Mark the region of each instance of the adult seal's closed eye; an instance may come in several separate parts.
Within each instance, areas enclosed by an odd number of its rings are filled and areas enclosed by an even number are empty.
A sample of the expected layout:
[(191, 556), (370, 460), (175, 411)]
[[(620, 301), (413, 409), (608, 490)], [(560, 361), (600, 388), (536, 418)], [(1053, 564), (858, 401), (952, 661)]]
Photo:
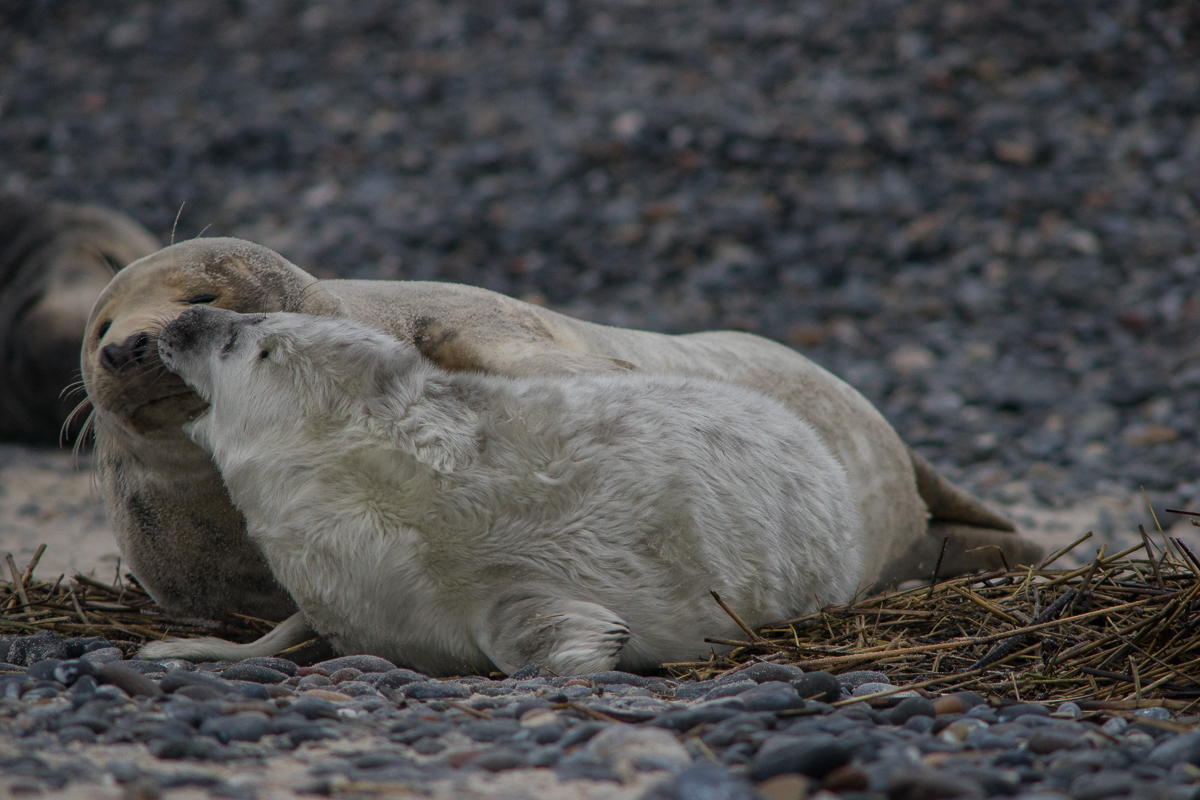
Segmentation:
[(947, 482), (907, 447), (873, 406), (851, 387), (791, 349), (748, 333), (720, 332), (672, 336), (594, 325), (481, 289), (442, 283), (394, 281), (318, 281), (267, 248), (235, 239), (199, 239), (177, 244), (128, 266), (111, 281), (92, 311), (82, 349), (84, 379), (96, 413), (98, 480), (127, 564), (155, 598), (174, 613), (205, 617), (229, 611), (279, 620), (295, 608), (250, 540), (209, 455), (184, 435), (183, 425), (205, 410), (206, 404), (176, 376), (164, 370), (152, 345), (162, 326), (193, 305), (208, 305), (244, 313), (283, 311), (352, 319), (412, 345), (435, 365), (450, 371), (475, 371), (510, 376), (634, 370), (714, 378), (762, 391), (813, 427), (845, 471), (855, 507), (869, 542), (861, 579), (878, 587), (904, 579), (929, 577), (944, 538), (949, 539), (941, 574), (1001, 565), (1001, 554), (1012, 564), (1032, 562), (1041, 549), (1014, 534), (1008, 522)]
[[(353, 322), (290, 314), (247, 315), (196, 306), (166, 326), (157, 339), (162, 360), (211, 406), (187, 427), (192, 439), (212, 453), (252, 538), (309, 623), (341, 652), (376, 654), (436, 675), (499, 668), (507, 673), (534, 662), (559, 675), (655, 668), (663, 662), (704, 657), (706, 636), (734, 636), (738, 628), (707, 594), (716, 589), (755, 627), (849, 600), (858, 586), (865, 541), (843, 468), (810, 426), (762, 393), (705, 379), (631, 372), (514, 378), (439, 370), (410, 345)], [(153, 656), (202, 654), (214, 642), (156, 642)]]

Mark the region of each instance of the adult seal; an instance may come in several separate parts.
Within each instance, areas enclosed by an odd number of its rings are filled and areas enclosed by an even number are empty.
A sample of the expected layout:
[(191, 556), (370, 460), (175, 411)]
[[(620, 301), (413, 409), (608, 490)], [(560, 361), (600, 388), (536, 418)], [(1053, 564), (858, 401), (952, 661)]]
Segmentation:
[(673, 336), (590, 324), (483, 289), (443, 283), (333, 280), (320, 282), (267, 248), (242, 240), (213, 238), (178, 243), (130, 265), (115, 276), (92, 309), (82, 350), (83, 376), (94, 407), (98, 480), (121, 548), (134, 574), (168, 611), (189, 616), (212, 616), (231, 611), (276, 620), (291, 614), (295, 607), (249, 538), (210, 455), (190, 440), (182, 427), (205, 410), (206, 404), (160, 362), (155, 338), (162, 327), (192, 305), (205, 304), (242, 313), (289, 312), (352, 319), (412, 345), (433, 364), (449, 372), (474, 371), (514, 377), (553, 374), (633, 370), (722, 380), (757, 390), (777, 400), (812, 427), (842, 466), (868, 543), (862, 568), (863, 582), (879, 588), (905, 579), (929, 577), (945, 539), (942, 574), (1035, 561), (1042, 549), (1015, 534), (1012, 524), (948, 482), (907, 446), (873, 406), (850, 386), (788, 347), (746, 333), (712, 332)]
[(78, 353), (90, 309), (117, 269), (160, 248), (160, 244), (136, 222), (119, 213), (91, 206), (58, 202), (40, 203), (11, 196), (0, 196), (0, 440), (52, 445), (59, 440), (60, 430), (69, 439), (78, 431), (82, 418), (65, 431), (64, 426), (80, 398), (64, 391), (79, 378)]

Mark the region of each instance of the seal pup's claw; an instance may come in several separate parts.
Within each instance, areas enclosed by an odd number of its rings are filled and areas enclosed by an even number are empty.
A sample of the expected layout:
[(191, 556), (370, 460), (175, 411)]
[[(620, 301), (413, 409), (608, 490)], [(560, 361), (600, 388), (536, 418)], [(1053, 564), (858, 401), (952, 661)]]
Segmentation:
[(318, 635), (312, 629), (303, 614), (297, 613), (285, 620), (269, 633), (257, 640), (247, 644), (238, 644), (214, 637), (204, 637), (192, 639), (173, 638), (146, 644), (137, 653), (138, 659), (155, 660), (175, 658), (191, 661), (237, 661), (254, 657), (269, 657), (289, 648), (303, 643)]
[(607, 608), (594, 603), (546, 598), (531, 598), (511, 603), (500, 603), (492, 610), (490, 640), (484, 651), (507, 674), (523, 665), (534, 662), (553, 674), (561, 676), (588, 674), (615, 669), (624, 646), (630, 637), (630, 631), (624, 620)]

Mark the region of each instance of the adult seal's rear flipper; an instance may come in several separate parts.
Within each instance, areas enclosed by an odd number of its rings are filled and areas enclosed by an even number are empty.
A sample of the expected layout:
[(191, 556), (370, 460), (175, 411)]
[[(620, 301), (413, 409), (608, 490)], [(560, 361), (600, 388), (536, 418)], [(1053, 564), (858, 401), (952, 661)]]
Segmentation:
[[(79, 349), (91, 307), (118, 268), (157, 250), (160, 244), (136, 222), (114, 211), (66, 203), (38, 203), (0, 195), (0, 440), (55, 445), (71, 411), (83, 397), (82, 392), (63, 393), (80, 376)], [(71, 439), (82, 424), (82, 415), (66, 434)]]
[(926, 503), (930, 516), (927, 533), (913, 540), (905, 553), (893, 561), (879, 577), (877, 588), (881, 589), (907, 580), (931, 578), (941, 554), (941, 564), (937, 571), (942, 578), (976, 571), (1035, 565), (1045, 556), (1045, 548), (1021, 535), (1011, 521), (986, 507), (977, 499), (955, 486), (937, 472), (927, 460), (909, 448), (919, 496)]

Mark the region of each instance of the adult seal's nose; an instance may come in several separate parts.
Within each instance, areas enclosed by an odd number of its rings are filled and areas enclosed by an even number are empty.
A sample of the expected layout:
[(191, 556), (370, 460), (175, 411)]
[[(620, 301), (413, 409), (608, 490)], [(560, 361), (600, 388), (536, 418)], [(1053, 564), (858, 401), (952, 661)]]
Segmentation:
[(130, 336), (122, 342), (109, 344), (102, 348), (100, 354), (100, 363), (108, 370), (112, 372), (119, 372), (131, 363), (143, 363), (149, 352), (150, 336), (145, 332), (139, 332)]

